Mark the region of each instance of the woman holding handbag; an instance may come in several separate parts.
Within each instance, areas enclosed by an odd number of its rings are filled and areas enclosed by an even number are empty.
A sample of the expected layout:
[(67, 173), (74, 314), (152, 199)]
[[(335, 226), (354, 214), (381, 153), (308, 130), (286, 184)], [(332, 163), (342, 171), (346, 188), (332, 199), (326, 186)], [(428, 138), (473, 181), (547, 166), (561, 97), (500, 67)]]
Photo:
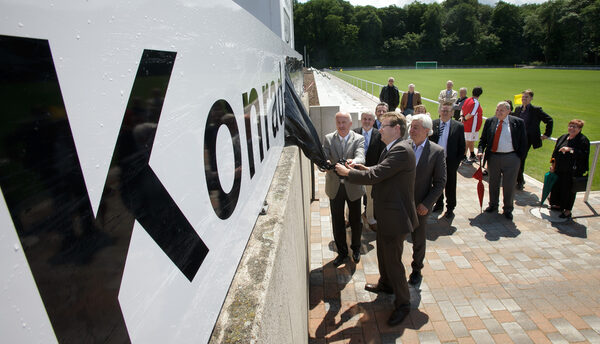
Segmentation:
[(568, 133), (559, 137), (555, 146), (552, 157), (555, 162), (554, 172), (559, 176), (551, 191), (550, 200), (551, 209), (562, 211), (560, 218), (571, 218), (571, 212), (576, 196), (576, 192), (585, 190), (585, 186), (587, 183), (587, 176), (582, 176), (589, 170), (589, 159), (590, 143), (587, 137), (581, 133), (585, 121), (574, 119), (568, 123)]

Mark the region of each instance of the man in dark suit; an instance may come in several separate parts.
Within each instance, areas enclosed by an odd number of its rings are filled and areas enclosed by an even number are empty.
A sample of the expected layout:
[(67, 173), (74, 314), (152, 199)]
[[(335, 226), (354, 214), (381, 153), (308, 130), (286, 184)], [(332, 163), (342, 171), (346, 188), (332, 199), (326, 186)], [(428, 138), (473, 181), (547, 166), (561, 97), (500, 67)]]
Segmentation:
[(377, 245), (377, 253), (380, 276), (378, 285), (366, 284), (365, 289), (372, 292), (395, 293), (395, 309), (387, 322), (391, 326), (399, 324), (404, 320), (410, 311), (410, 295), (404, 267), (401, 259), (403, 250), (403, 244), (406, 237), (418, 224), (418, 218), (414, 201), (415, 153), (407, 140), (400, 140), (406, 131), (406, 122), (403, 115), (389, 112), (382, 116), (381, 136), (386, 148), (382, 154), (377, 165), (369, 167), (359, 164), (350, 165), (351, 170), (340, 164), (335, 165), (338, 174), (348, 177), (348, 181), (352, 183), (373, 185), (372, 194), (378, 226), (376, 239)]
[[(529, 150), (532, 146), (535, 149), (542, 147), (542, 141), (550, 137), (553, 129), (553, 119), (539, 107), (532, 105), (531, 103), (534, 93), (529, 89), (522, 92), (522, 105), (517, 107), (514, 112), (514, 116), (518, 117), (524, 120), (527, 134), (528, 146), (522, 159), (517, 179), (517, 189), (523, 190), (525, 182), (523, 177), (525, 161)], [(541, 135), (540, 126), (540, 122), (544, 122), (546, 125), (545, 131), (543, 135)]]
[[(348, 255), (344, 214), (345, 203), (347, 203), (349, 211), (348, 217), (352, 233), (351, 240), (352, 258), (357, 264), (360, 259), (360, 252), (362, 228), (360, 199), (365, 193), (364, 186), (349, 182), (344, 179), (340, 179), (337, 174), (330, 170), (326, 174), (325, 191), (330, 200), (331, 218), (334, 238), (339, 255), (333, 260), (333, 265), (337, 267), (345, 261)], [(364, 138), (360, 135), (351, 130), (352, 122), (350, 114), (339, 112), (335, 117), (337, 130), (325, 136), (324, 143), (324, 151), (329, 161), (335, 163), (341, 159), (354, 163), (364, 163)]]
[[(373, 126), (375, 122), (375, 116), (373, 112), (367, 110), (362, 112), (361, 117), (361, 127), (354, 129), (355, 132), (362, 135), (365, 139), (365, 163), (364, 165), (368, 167), (376, 165), (385, 145), (382, 141), (378, 129), (374, 128)], [(363, 203), (365, 206), (365, 211), (363, 221), (365, 221), (372, 230), (376, 230), (376, 221), (373, 214), (373, 202), (371, 196), (371, 185), (366, 185), (366, 193), (363, 199)]]
[(408, 283), (414, 285), (420, 284), (422, 277), (421, 271), (424, 266), (423, 263), (425, 257), (426, 245), (426, 234), (427, 218), (433, 205), (442, 193), (446, 182), (446, 167), (444, 153), (444, 149), (435, 143), (431, 142), (427, 139), (432, 133), (432, 119), (427, 115), (419, 114), (412, 117), (410, 129), (410, 142), (415, 152), (416, 158), (415, 201), (419, 224), (411, 234), (413, 245), (413, 251), (412, 272), (410, 275)]
[(377, 104), (375, 112), (376, 117), (374, 125), (373, 124), (374, 128), (379, 129), (381, 125), (380, 119), (383, 114), (387, 113), (389, 108), (388, 104), (384, 102), (381, 102)]
[(381, 90), (379, 98), (381, 102), (387, 103), (389, 111), (395, 111), (399, 103), (399, 92), (398, 88), (394, 84), (394, 77), (389, 77), (388, 81), (388, 85), (384, 86)]
[[(440, 118), (433, 120), (433, 133), (429, 140), (438, 144), (444, 148), (446, 157), (446, 167), (447, 173), (445, 189), (446, 203), (446, 212), (443, 217), (450, 220), (454, 217), (454, 210), (456, 206), (456, 197), (457, 171), (461, 161), (464, 157), (465, 149), (464, 127), (462, 123), (452, 119), (453, 114), (452, 107), (453, 103), (445, 103), (440, 106), (439, 111)], [(435, 212), (443, 210), (444, 195), (441, 195), (438, 200), (433, 210)]]
[(510, 106), (506, 101), (498, 103), (495, 116), (486, 120), (484, 125), (479, 144), (478, 153), (479, 158), (485, 153), (485, 160), (488, 164), (489, 180), (489, 206), (484, 210), (489, 213), (497, 212), (499, 204), (499, 196), (500, 182), (502, 179), (503, 195), (503, 205), (504, 215), (507, 219), (512, 220), (514, 188), (522, 157), (526, 154), (528, 146), (524, 120), (517, 117), (509, 115), (510, 111)]

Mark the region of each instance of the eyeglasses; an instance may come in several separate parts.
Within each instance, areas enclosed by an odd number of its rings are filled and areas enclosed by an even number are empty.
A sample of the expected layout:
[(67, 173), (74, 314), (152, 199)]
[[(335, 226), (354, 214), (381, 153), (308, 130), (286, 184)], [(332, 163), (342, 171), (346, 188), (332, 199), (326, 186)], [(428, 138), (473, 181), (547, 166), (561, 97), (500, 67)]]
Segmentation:
[(386, 125), (381, 125), (380, 129), (381, 128), (386, 127), (394, 127), (397, 125), (388, 124), (384, 124)]

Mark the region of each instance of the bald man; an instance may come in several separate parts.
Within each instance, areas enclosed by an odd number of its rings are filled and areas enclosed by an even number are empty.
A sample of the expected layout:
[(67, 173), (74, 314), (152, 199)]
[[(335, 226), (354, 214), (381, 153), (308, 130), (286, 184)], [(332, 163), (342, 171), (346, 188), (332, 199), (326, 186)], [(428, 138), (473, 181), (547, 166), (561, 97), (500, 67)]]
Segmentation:
[[(348, 249), (346, 238), (344, 211), (345, 203), (349, 206), (349, 221), (352, 233), (351, 240), (352, 257), (356, 264), (360, 261), (360, 252), (362, 228), (361, 213), (361, 198), (365, 193), (365, 186), (349, 183), (347, 179), (340, 178), (332, 169), (326, 172), (326, 180), (325, 191), (330, 201), (331, 218), (335, 243), (337, 248), (338, 255), (333, 262), (334, 266), (338, 267), (348, 258)], [(344, 160), (351, 164), (356, 163), (365, 164), (364, 136), (352, 131), (352, 120), (349, 113), (338, 112), (335, 117), (336, 125), (336, 131), (325, 136), (324, 143), (324, 150), (327, 158), (332, 163)]]

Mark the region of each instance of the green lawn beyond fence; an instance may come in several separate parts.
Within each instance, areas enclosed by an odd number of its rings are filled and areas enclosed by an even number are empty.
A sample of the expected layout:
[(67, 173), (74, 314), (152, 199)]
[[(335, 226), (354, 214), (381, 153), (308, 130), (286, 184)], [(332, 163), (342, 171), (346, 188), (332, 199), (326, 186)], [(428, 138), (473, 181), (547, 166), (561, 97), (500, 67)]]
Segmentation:
[[(403, 69), (399, 70), (359, 70), (334, 72), (337, 76), (350, 80), (344, 75), (349, 75), (381, 84), (386, 84), (388, 77), (393, 76), (397, 87), (402, 91), (406, 91), (408, 84), (413, 83), (422, 96), (436, 101), (440, 91), (444, 89), (447, 80), (453, 80), (457, 92), (460, 87), (467, 87), (469, 97), (473, 87), (480, 86), (484, 89), (480, 100), (484, 116), (493, 117), (497, 102), (507, 99), (511, 99), (527, 87), (535, 92), (532, 104), (542, 107), (554, 120), (554, 128), (552, 136), (556, 138), (567, 132), (567, 123), (574, 118), (585, 120), (585, 125), (582, 131), (591, 141), (600, 141), (600, 115), (598, 111), (600, 104), (600, 71), (499, 68), (497, 69), (448, 69), (426, 70)], [(550, 158), (555, 142), (547, 140), (540, 149), (530, 151), (526, 164), (526, 173), (541, 181), (548, 170)], [(600, 190), (600, 171), (597, 167), (591, 190)], [(423, 101), (433, 118), (437, 118), (437, 106), (431, 102)], [(380, 90), (377, 86), (372, 90), (371, 85), (366, 86), (364, 82), (362, 88), (378, 96)], [(596, 149), (592, 145), (590, 155), (590, 167)], [(542, 122), (541, 128), (542, 134), (545, 128)]]

